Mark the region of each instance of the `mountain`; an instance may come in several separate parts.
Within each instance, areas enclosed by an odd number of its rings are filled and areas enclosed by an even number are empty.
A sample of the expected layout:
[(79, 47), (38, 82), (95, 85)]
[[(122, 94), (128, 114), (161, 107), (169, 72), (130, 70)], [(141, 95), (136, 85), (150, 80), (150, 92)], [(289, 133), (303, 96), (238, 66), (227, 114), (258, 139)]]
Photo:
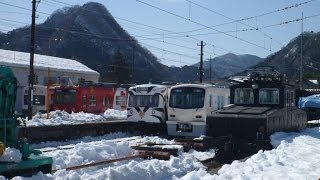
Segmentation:
[[(232, 53), (227, 53), (227, 54), (213, 58), (213, 59), (206, 60), (203, 65), (204, 69), (209, 70), (210, 68), (210, 60), (211, 62), (211, 70), (216, 73), (218, 77), (223, 78), (237, 73), (243, 71), (249, 67), (253, 66), (263, 61), (263, 59), (257, 56), (247, 54), (241, 55), (236, 55)], [(199, 67), (199, 63), (198, 63), (193, 66)]]
[[(126, 78), (117, 78), (123, 80), (119, 83), (146, 83), (151, 80), (154, 83), (160, 83), (163, 81), (190, 81), (189, 77), (195, 76), (193, 73), (198, 68), (194, 67), (189, 67), (189, 71), (180, 71), (176, 73), (175, 68), (171, 68), (160, 63), (157, 58), (150, 51), (143, 47), (120, 26), (106, 8), (98, 3), (90, 2), (80, 6), (75, 6), (58, 10), (51, 15), (44, 23), (36, 25), (36, 53), (40, 54), (60, 57), (74, 59), (86, 65), (90, 68), (99, 72), (101, 81), (108, 82), (113, 81), (118, 82), (113, 78), (125, 74)], [(0, 48), (25, 52), (29, 52), (30, 42), (30, 26), (26, 26), (11, 31), (7, 33), (0, 33)], [(112, 75), (116, 71), (118, 72)]]
[[(273, 66), (279, 68), (280, 72), (290, 79), (294, 79), (299, 80), (300, 71), (301, 49), (301, 34), (299, 36), (293, 39), (284, 47), (279, 51), (273, 54), (268, 56), (265, 60), (256, 66)], [(303, 78), (319, 78), (320, 72), (319, 74), (320, 66), (320, 32), (314, 33), (316, 32), (304, 32), (302, 35), (303, 39), (302, 43), (303, 67)]]

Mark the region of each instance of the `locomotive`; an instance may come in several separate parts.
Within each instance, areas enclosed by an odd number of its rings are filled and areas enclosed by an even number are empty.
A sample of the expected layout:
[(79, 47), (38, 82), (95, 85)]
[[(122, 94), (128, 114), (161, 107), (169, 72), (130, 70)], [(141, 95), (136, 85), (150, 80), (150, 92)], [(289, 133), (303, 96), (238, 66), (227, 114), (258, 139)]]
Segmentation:
[(258, 146), (257, 149), (270, 147), (270, 142), (269, 137), (272, 133), (280, 131), (295, 131), (306, 128), (307, 120), (307, 116), (305, 112), (297, 107), (295, 101), (295, 88), (283, 82), (281, 77), (278, 73), (268, 74), (256, 72), (250, 74), (248, 79), (241, 83), (230, 86), (230, 105), (214, 112), (209, 115), (206, 120), (207, 125), (206, 136), (210, 137), (213, 139), (212, 143), (219, 149), (226, 149), (235, 150), (244, 145), (253, 145)]

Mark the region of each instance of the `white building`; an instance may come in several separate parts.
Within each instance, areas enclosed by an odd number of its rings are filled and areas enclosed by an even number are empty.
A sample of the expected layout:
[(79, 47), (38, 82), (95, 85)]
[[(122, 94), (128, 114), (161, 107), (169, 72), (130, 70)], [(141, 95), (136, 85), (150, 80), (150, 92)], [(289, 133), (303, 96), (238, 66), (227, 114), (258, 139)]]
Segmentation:
[[(52, 83), (59, 84), (76, 84), (81, 79), (88, 81), (98, 82), (99, 76), (100, 74), (77, 61), (69, 59), (35, 54), (34, 57), (34, 72), (36, 76), (38, 86), (39, 85), (47, 85), (48, 75), (48, 69), (50, 69), (50, 78)], [(0, 65), (10, 66), (18, 82), (18, 86), (16, 106), (16, 110), (21, 113), (22, 101), (21, 103), (22, 95), (22, 91), (23, 87), (28, 86), (28, 82), (30, 61), (30, 54), (28, 53), (6, 50), (0, 49)]]

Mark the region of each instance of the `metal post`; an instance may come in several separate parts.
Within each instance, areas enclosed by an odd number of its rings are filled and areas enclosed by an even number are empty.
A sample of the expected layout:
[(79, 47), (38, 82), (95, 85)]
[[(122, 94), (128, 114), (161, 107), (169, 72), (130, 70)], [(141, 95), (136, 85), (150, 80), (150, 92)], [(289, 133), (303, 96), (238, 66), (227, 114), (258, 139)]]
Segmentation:
[(29, 82), (28, 103), (28, 119), (31, 119), (32, 117), (32, 95), (31, 95), (33, 90), (34, 78), (34, 69), (33, 65), (34, 63), (34, 59), (35, 35), (35, 20), (36, 4), (36, 0), (32, 0), (32, 16), (31, 33), (30, 50), (30, 67), (29, 78)]

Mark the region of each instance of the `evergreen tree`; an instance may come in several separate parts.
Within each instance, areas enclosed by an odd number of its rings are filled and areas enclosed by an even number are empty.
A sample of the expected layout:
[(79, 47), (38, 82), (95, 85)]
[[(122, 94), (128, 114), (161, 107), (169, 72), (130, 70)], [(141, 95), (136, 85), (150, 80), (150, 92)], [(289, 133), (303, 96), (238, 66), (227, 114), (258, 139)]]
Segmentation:
[(130, 83), (130, 66), (126, 59), (126, 58), (119, 48), (116, 53), (114, 55), (110, 64), (108, 65), (107, 80), (116, 83), (121, 84)]

